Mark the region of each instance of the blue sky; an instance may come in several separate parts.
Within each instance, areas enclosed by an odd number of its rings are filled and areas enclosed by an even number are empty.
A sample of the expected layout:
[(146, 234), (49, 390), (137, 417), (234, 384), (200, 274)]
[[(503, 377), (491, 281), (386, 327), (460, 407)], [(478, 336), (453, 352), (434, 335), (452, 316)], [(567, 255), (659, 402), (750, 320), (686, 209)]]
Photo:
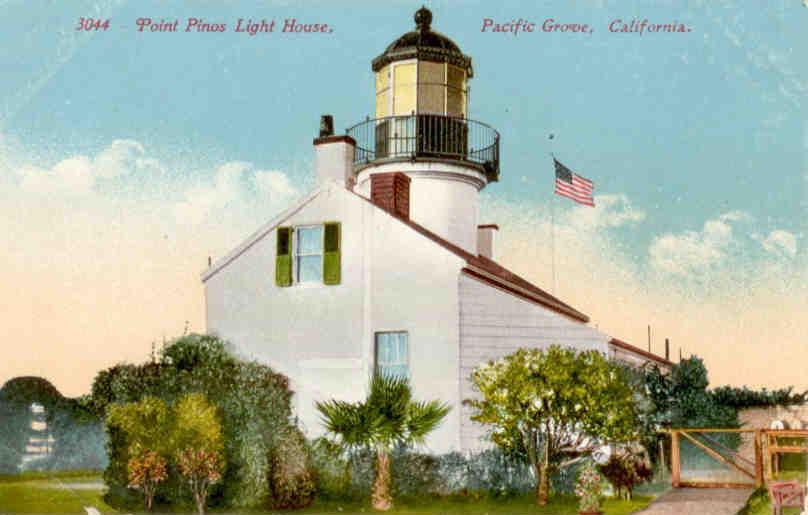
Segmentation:
[[(533, 263), (518, 258), (524, 246), (546, 244), (548, 209), (552, 203), (559, 223), (558, 292), (583, 303), (594, 318), (639, 338), (654, 312), (618, 315), (586, 301), (587, 278), (574, 273), (578, 266), (633, 283), (631, 298), (645, 307), (674, 291), (692, 306), (717, 306), (726, 324), (739, 323), (725, 300), (749, 294), (736, 312), (757, 311), (756, 303), (805, 301), (805, 237), (808, 196), (808, 58), (808, 8), (793, 0), (767, 3), (731, 2), (501, 2), (431, 2), (434, 29), (450, 36), (474, 61), (470, 115), (498, 129), (502, 136), (502, 180), (486, 188), (482, 212), (503, 226), (503, 262), (547, 287), (547, 247), (533, 249)], [(160, 227), (142, 231), (137, 254), (152, 263), (171, 262), (173, 269), (193, 272), (177, 280), (170, 295), (200, 296), (196, 276), (207, 254), (220, 255), (311, 184), (312, 143), (321, 113), (333, 113), (338, 130), (363, 120), (374, 108), (371, 62), (395, 37), (413, 28), (412, 13), (422, 2), (303, 2), (212, 3), (110, 2), (96, 1), (71, 3), (4, 1), (0, 35), (0, 196), (9, 212), (19, 213), (48, 204), (47, 213), (8, 221), (7, 244), (17, 247), (16, 276), (36, 275), (38, 261), (53, 281), (80, 282), (91, 296), (93, 271), (113, 270), (117, 282), (152, 285), (156, 277), (130, 272), (131, 252), (123, 253), (126, 227)], [(169, 20), (195, 17), (233, 27), (239, 18), (329, 23), (332, 34), (137, 33), (135, 20), (143, 16)], [(575, 171), (594, 180), (604, 206), (588, 214), (553, 195), (550, 151)], [(70, 237), (73, 230), (96, 242), (113, 238), (108, 263), (88, 244), (83, 275), (69, 275), (47, 256), (70, 253), (81, 237)], [(667, 34), (610, 34), (608, 24), (617, 19), (686, 24), (692, 32)], [(502, 23), (522, 18), (537, 23), (536, 32), (513, 35), (480, 32), (484, 17)], [(173, 335), (182, 322), (159, 322), (159, 313), (144, 313), (143, 341)], [(594, 26), (593, 34), (543, 33), (539, 27), (547, 19)], [(664, 328), (705, 355), (704, 327)], [(110, 19), (110, 29), (100, 32), (75, 32), (80, 16)], [(60, 248), (29, 235), (52, 228), (57, 218), (65, 235)], [(186, 314), (184, 301), (172, 304), (171, 314), (200, 324), (199, 300)], [(781, 338), (796, 346), (801, 327), (783, 319)], [(63, 372), (31, 359), (7, 374), (38, 366), (55, 376)], [(20, 308), (20, 317), (41, 318), (40, 307)], [(18, 337), (37, 340), (32, 320)], [(64, 221), (78, 212), (93, 227)], [(92, 366), (103, 365), (119, 356), (111, 351)], [(96, 319), (88, 307), (86, 328)], [(764, 294), (749, 293), (751, 283)], [(137, 359), (134, 351), (119, 358)]]

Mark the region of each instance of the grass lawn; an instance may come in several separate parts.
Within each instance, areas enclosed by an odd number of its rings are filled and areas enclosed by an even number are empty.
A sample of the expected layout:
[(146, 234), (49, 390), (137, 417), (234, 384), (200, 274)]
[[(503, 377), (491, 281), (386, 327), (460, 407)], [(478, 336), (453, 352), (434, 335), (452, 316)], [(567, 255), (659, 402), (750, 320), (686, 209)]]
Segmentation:
[[(14, 476), (0, 476), (0, 513), (63, 513), (84, 514), (83, 506), (94, 506), (103, 513), (118, 513), (102, 501), (104, 490), (100, 475), (86, 472), (72, 472), (59, 474), (29, 474)], [(542, 507), (536, 506), (532, 494), (501, 499), (475, 498), (470, 496), (442, 498), (401, 498), (396, 500), (390, 513), (416, 515), (464, 515), (577, 515), (577, 500), (570, 496), (554, 496), (548, 506)], [(287, 513), (303, 515), (320, 514), (347, 515), (375, 512), (369, 508), (369, 502), (318, 502), (305, 509)], [(632, 501), (607, 500), (603, 508), (605, 515), (627, 515), (643, 509), (653, 497), (645, 495), (636, 495)], [(247, 511), (250, 515), (267, 514), (279, 514), (276, 510)], [(214, 513), (220, 510), (210, 510)]]
[[(462, 515), (466, 514), (483, 515), (577, 515), (577, 499), (571, 496), (554, 496), (548, 505), (543, 507), (537, 506), (532, 495), (499, 499), (475, 499), (467, 497), (408, 499), (397, 499), (389, 513), (413, 515)], [(359, 513), (378, 513), (371, 510), (368, 503), (317, 502), (306, 509), (288, 513), (307, 514), (324, 514), (345, 515)], [(605, 515), (627, 515), (643, 509), (651, 501), (651, 497), (637, 496), (631, 501), (607, 500), (603, 508)]]
[(116, 513), (101, 500), (105, 489), (98, 474), (72, 473), (49, 475), (43, 474), (27, 474), (16, 476), (0, 476), (0, 513), (84, 513), (83, 506), (94, 506), (104, 513)]

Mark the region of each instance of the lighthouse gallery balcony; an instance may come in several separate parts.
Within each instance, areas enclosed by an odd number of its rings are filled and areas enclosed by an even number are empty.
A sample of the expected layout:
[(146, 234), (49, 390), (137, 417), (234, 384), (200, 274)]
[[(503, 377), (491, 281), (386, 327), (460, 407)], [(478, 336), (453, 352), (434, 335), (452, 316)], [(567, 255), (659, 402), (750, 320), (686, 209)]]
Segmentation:
[(404, 116), (391, 116), (366, 120), (353, 126), (345, 132), (357, 142), (354, 163), (357, 172), (368, 165), (398, 161), (440, 161), (444, 160), (455, 163), (459, 161), (478, 169), (484, 173), (489, 182), (499, 180), (499, 149), (500, 135), (496, 130), (484, 123), (460, 117), (434, 114), (413, 114)]

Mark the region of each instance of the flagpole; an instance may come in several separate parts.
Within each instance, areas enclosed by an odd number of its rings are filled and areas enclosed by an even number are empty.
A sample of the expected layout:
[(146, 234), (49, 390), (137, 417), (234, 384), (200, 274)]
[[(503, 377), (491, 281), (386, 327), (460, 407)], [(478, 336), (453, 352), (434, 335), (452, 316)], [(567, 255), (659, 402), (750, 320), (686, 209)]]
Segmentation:
[[(556, 296), (556, 281), (555, 258), (555, 217), (554, 213), (555, 195), (554, 191), (552, 192), (550, 205), (551, 211), (551, 262), (552, 284), (552, 294)], [(549, 154), (555, 163), (555, 157), (552, 149)], [(549, 138), (551, 142), (551, 148), (552, 146), (553, 134), (550, 134)], [(554, 173), (553, 190), (555, 189), (555, 170)]]
[(556, 282), (555, 259), (555, 234), (554, 211), (555, 197), (554, 193), (551, 199), (551, 260), (552, 282), (552, 294), (556, 296)]

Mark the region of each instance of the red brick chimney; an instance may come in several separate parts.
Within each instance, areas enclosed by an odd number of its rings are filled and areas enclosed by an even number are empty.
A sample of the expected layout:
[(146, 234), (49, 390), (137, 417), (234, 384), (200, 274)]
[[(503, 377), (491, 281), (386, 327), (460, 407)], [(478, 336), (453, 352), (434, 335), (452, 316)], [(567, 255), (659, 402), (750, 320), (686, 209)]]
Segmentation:
[(411, 179), (405, 174), (400, 172), (390, 172), (388, 173), (377, 173), (371, 175), (371, 201), (380, 207), (402, 218), (409, 219), (409, 192)]

